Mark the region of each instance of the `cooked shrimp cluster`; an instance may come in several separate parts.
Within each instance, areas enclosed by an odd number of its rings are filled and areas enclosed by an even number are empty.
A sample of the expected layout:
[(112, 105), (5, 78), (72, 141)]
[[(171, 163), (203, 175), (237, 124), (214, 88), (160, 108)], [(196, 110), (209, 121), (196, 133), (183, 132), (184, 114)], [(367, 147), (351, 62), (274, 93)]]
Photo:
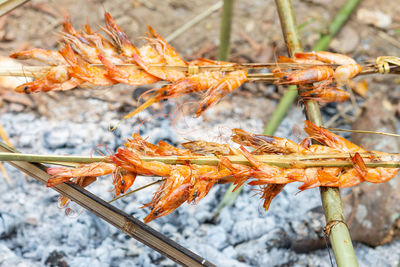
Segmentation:
[(189, 66), (220, 65), (236, 65), (232, 63), (201, 59), (189, 62), (184, 61), (178, 54), (153, 28), (149, 27), (146, 40), (148, 44), (139, 48), (135, 47), (108, 12), (105, 12), (105, 25), (103, 29), (108, 39), (93, 30), (89, 25), (85, 25), (82, 31), (75, 30), (70, 21), (65, 21), (61, 34), (65, 46), (59, 51), (51, 51), (40, 49), (34, 49), (13, 53), (10, 57), (23, 60), (32, 59), (45, 63), (50, 66), (49, 71), (43, 76), (38, 78), (32, 82), (26, 83), (16, 88), (16, 92), (27, 93), (54, 91), (59, 90), (63, 91), (72, 89), (76, 87), (107, 86), (119, 83), (123, 83), (134, 86), (151, 84), (160, 81), (166, 81), (171, 83), (159, 89), (152, 89), (156, 92), (151, 99), (144, 105), (125, 118), (131, 117), (153, 103), (164, 99), (171, 98), (194, 92), (205, 92), (199, 106), (196, 111), (197, 116), (216, 103), (227, 94), (240, 86), (247, 78), (247, 71), (239, 66), (233, 72), (207, 71), (188, 74)]
[[(273, 70), (274, 76), (280, 79), (279, 84), (288, 84), (299, 85), (299, 95), (304, 99), (312, 99), (319, 102), (329, 103), (330, 102), (342, 102), (348, 99), (349, 95), (347, 92), (337, 88), (339, 86), (343, 86), (352, 78), (362, 71), (361, 65), (357, 64), (355, 60), (347, 56), (324, 51), (319, 51), (317, 52), (295, 53), (294, 58), (280, 57), (278, 59), (278, 68)], [(305, 68), (300, 70), (292, 71), (279, 68), (279, 63), (310, 64), (312, 67)]]
[[(104, 162), (87, 164), (74, 169), (63, 167), (49, 168), (48, 173), (54, 176), (48, 180), (48, 186), (52, 186), (69, 181), (84, 187), (95, 181), (96, 177), (107, 174), (114, 174), (114, 185), (115, 195), (124, 194), (133, 184), (137, 175), (150, 176), (160, 176), (165, 178), (150, 202), (143, 206), (152, 209), (144, 221), (147, 222), (170, 213), (184, 203), (195, 203), (207, 195), (211, 188), (218, 183), (233, 183), (238, 188), (248, 181), (249, 185), (261, 187), (261, 197), (264, 201), (264, 209), (268, 209), (273, 198), (280, 193), (286, 184), (294, 182), (300, 182), (300, 191), (320, 186), (341, 187), (347, 187), (354, 186), (364, 181), (375, 183), (386, 182), (395, 176), (400, 168), (367, 167), (360, 153), (369, 152), (347, 140), (311, 123), (306, 121), (305, 130), (310, 136), (298, 145), (287, 139), (264, 135), (252, 134), (240, 129), (234, 129), (232, 140), (240, 145), (240, 149), (233, 148), (228, 145), (202, 141), (193, 141), (182, 144), (184, 148), (178, 148), (162, 141), (155, 145), (148, 142), (135, 133), (125, 144), (125, 148), (119, 148), (116, 154), (106, 158)], [(344, 152), (352, 155), (351, 159), (352, 167), (313, 167), (305, 168), (295, 164), (288, 168), (277, 167), (257, 160), (258, 155), (274, 154), (283, 155), (320, 155)], [(195, 160), (208, 155), (216, 155), (219, 159), (218, 166), (192, 164), (189, 160)], [(150, 157), (176, 156), (177, 161), (173, 164), (163, 163)], [(245, 158), (249, 164), (239, 164), (231, 161), (232, 156), (240, 156)], [(386, 155), (381, 152), (373, 151), (371, 157)], [(310, 139), (316, 140), (323, 145), (311, 145)]]

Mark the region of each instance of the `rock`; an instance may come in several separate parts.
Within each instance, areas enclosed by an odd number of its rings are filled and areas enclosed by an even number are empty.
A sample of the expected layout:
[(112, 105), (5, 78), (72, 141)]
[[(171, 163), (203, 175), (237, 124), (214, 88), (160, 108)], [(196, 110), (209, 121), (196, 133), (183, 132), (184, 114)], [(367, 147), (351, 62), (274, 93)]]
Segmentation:
[(54, 149), (66, 147), (70, 134), (70, 130), (68, 128), (62, 127), (58, 127), (44, 133), (43, 137), (44, 145), (49, 149)]
[(219, 250), (221, 250), (225, 248), (228, 244), (227, 242), (227, 238), (226, 233), (223, 227), (219, 226), (215, 226), (217, 227), (212, 227), (207, 230), (206, 237), (207, 243), (216, 248)]
[(200, 255), (212, 263), (217, 265), (218, 266), (242, 267), (249, 266), (246, 264), (240, 263), (240, 262), (229, 258), (225, 255), (217, 250), (213, 247), (209, 245), (200, 243), (196, 243), (195, 246), (196, 246), (194, 250)]
[(357, 12), (357, 19), (361, 22), (365, 24), (369, 24), (374, 26), (380, 28), (386, 29), (390, 27), (392, 23), (392, 18), (388, 15), (379, 10), (372, 10), (365, 8), (360, 8)]
[(27, 267), (33, 267), (40, 266), (40, 264), (34, 263), (34, 262), (23, 259), (22, 259), (12, 252), (8, 247), (1, 243), (0, 244), (0, 266)]
[(225, 207), (221, 212), (218, 218), (218, 223), (224, 228), (226, 232), (230, 233), (232, 229), (234, 222), (232, 219), (231, 214), (229, 207)]
[(259, 218), (251, 220), (241, 221), (236, 222), (232, 230), (232, 234), (231, 243), (235, 244), (257, 238), (261, 236), (271, 230), (274, 229), (275, 225), (274, 220), (269, 217), (264, 218)]
[(228, 257), (233, 259), (237, 258), (237, 253), (234, 247), (233, 246), (229, 246), (225, 248), (222, 252), (222, 253)]
[(89, 266), (96, 267), (105, 267), (110, 266), (110, 265), (98, 260), (98, 259), (90, 257), (73, 257), (68, 263), (69, 266), (80, 267), (85, 267)]
[(88, 226), (80, 223), (76, 223), (74, 226), (74, 231), (72, 231), (68, 233), (67, 244), (70, 246), (76, 246), (84, 248), (89, 242), (89, 237)]
[(360, 37), (358, 33), (354, 28), (347, 26), (346, 25), (332, 41), (330, 47), (336, 51), (340, 52), (341, 53), (348, 54), (354, 51), (359, 45), (360, 41)]
[(117, 259), (121, 259), (125, 257), (126, 253), (126, 251), (120, 248), (115, 248), (110, 251), (110, 256), (113, 262), (114, 261)]
[(68, 266), (66, 260), (66, 255), (63, 251), (59, 251), (53, 250), (55, 251), (52, 251), (44, 262), (46, 266), (54, 267), (63, 266)]
[[(365, 243), (370, 246), (378, 246), (392, 241), (400, 236), (400, 179), (399, 174), (390, 181), (382, 184), (373, 184), (365, 182), (353, 189), (350, 197), (345, 198), (344, 205), (346, 208), (346, 216), (353, 240)], [(353, 125), (353, 129), (365, 129), (386, 132), (395, 132), (396, 129), (393, 110), (385, 102), (387, 101), (383, 95), (375, 95), (368, 100), (365, 104), (362, 112)], [(397, 139), (384, 136), (363, 134), (357, 133), (352, 135), (352, 139), (357, 144), (361, 144), (366, 150), (376, 150), (388, 152), (398, 152), (400, 146)]]
[(7, 212), (0, 212), (0, 238), (9, 238), (15, 231), (18, 226), (21, 222), (21, 219), (15, 215), (11, 213)]
[(164, 235), (169, 236), (170, 236), (177, 231), (176, 227), (175, 227), (172, 225), (168, 223), (167, 223), (162, 226), (161, 231)]

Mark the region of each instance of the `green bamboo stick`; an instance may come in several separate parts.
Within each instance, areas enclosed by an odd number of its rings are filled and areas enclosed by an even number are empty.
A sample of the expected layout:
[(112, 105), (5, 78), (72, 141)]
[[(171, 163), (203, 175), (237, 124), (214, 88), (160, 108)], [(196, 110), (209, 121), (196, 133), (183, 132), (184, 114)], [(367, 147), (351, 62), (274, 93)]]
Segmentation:
[(347, 0), (343, 7), (342, 8), (338, 13), (334, 19), (329, 26), (327, 34), (323, 34), (315, 45), (313, 49), (315, 51), (325, 50), (328, 48), (331, 41), (336, 35), (340, 30), (349, 17), (353, 12), (359, 3), (359, 0)]
[[(320, 187), (322, 201), (324, 209), (327, 225), (330, 225), (329, 237), (331, 242), (337, 264), (340, 267), (346, 266), (349, 267), (358, 265), (349, 232), (345, 222), (339, 190), (338, 188), (328, 188)], [(300, 41), (299, 40), (295, 19), (291, 2), (290, 0), (276, 0), (278, 11), (280, 15), (282, 28), (284, 33), (287, 46), (290, 54), (298, 47), (290, 47)], [(306, 118), (318, 126), (322, 126), (322, 120), (318, 103), (312, 100), (305, 101)], [(287, 20), (289, 21), (282, 21), (282, 19)]]
[[(354, 10), (360, 0), (348, 0), (335, 18), (331, 23), (329, 27), (329, 34), (321, 36), (321, 38), (313, 48), (314, 51), (326, 50), (329, 46), (331, 40), (338, 32), (347, 20)], [(294, 102), (298, 95), (297, 88), (296, 86), (289, 86), (270, 118), (264, 129), (263, 133), (267, 135), (274, 135), (274, 134), (287, 112)], [(233, 192), (232, 192), (235, 186), (231, 185), (228, 189), (223, 198), (223, 199), (217, 209), (215, 216), (217, 216), (222, 209), (224, 207), (232, 204), (240, 193), (242, 189), (242, 187)], [(293, 48), (288, 45), (289, 53), (292, 56), (295, 51), (302, 51), (301, 43), (297, 40), (286, 40), (285, 36), (285, 40), (289, 42)], [(291, 27), (297, 36), (297, 29), (296, 25), (292, 24), (290, 25), (282, 25), (284, 29)], [(286, 15), (281, 15), (281, 23), (292, 23), (290, 22), (282, 22), (285, 21)], [(285, 3), (278, 3), (281, 5), (288, 5)], [(314, 109), (316, 107), (309, 107), (310, 109)], [(281, 7), (285, 9), (285, 6)]]
[(220, 41), (218, 53), (218, 60), (225, 61), (227, 61), (229, 56), (230, 41), (231, 29), (232, 19), (234, 0), (224, 0), (223, 2), (222, 13), (220, 31)]

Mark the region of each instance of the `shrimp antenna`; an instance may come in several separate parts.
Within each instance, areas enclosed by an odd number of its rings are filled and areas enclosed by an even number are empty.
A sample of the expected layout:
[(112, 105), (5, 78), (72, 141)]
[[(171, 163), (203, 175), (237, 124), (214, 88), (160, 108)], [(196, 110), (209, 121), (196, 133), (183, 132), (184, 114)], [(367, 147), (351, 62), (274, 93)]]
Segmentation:
[(322, 127), (320, 127), (331, 131), (353, 132), (356, 133), (375, 134), (377, 134), (390, 136), (395, 137), (400, 137), (400, 134), (389, 133), (383, 132), (374, 131), (362, 130), (350, 130), (334, 128)]
[(167, 179), (163, 178), (165, 179), (161, 179), (151, 183), (145, 185), (129, 192), (114, 198), (111, 200), (107, 202), (110, 203), (111, 203), (119, 199), (129, 195), (133, 193), (137, 192), (153, 185), (164, 181)]
[(115, 131), (117, 128), (122, 122), (123, 121), (132, 117), (136, 115), (154, 103), (155, 103), (159, 101), (159, 99), (156, 94), (153, 97), (149, 99), (144, 103), (136, 109), (123, 117), (115, 126), (111, 126), (110, 124), (109, 130), (111, 131)]

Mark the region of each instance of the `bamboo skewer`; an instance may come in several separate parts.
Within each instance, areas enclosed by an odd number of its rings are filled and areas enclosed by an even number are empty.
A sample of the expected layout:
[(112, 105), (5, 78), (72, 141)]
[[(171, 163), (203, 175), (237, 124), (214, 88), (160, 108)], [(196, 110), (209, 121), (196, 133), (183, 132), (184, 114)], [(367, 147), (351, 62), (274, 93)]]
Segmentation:
[[(195, 69), (203, 71), (220, 71), (225, 72), (234, 71), (239, 69), (256, 70), (266, 70), (274, 68), (279, 68), (302, 69), (315, 66), (334, 66), (336, 65), (324, 64), (307, 64), (285, 63), (253, 63), (237, 64), (233, 63), (232, 65), (223, 65), (225, 66), (218, 65), (196, 66)], [(44, 76), (53, 66), (22, 66), (20, 67), (5, 68), (0, 67), (0, 76), (30, 77), (37, 78)], [(249, 73), (247, 81), (252, 82), (274, 82), (280, 80), (271, 73)], [(191, 72), (194, 68), (192, 64), (190, 67), (183, 66), (161, 65), (152, 65), (149, 67), (158, 68), (164, 68), (174, 70)], [(356, 76), (365, 75), (380, 73), (378, 68), (369, 64)], [(400, 74), (400, 66), (389, 66), (390, 74)], [(140, 66), (133, 64), (116, 64), (116, 66), (129, 66), (134, 69), (141, 69)], [(90, 66), (103, 67), (103, 64), (92, 64)]]
[[(349, 266), (358, 266), (358, 265), (348, 227), (345, 222), (344, 214), (339, 190), (338, 188), (324, 187), (320, 187), (321, 197), (326, 220), (326, 226), (330, 225), (328, 234), (333, 250), (335, 256), (336, 262), (339, 267)], [(275, 0), (277, 7), (281, 23), (283, 33), (290, 57), (294, 55), (294, 53), (303, 51), (302, 47), (297, 30), (298, 30), (296, 23), (291, 0)], [(305, 101), (305, 111), (307, 119), (318, 126), (323, 126), (323, 122), (318, 103), (311, 99)], [(349, 12), (342, 12), (343, 10), (337, 14), (344, 18), (348, 17)], [(347, 19), (341, 19), (334, 25), (340, 28), (341, 24)], [(352, 1), (347, 0), (346, 5)], [(348, 9), (351, 11), (355, 9)]]
[[(279, 155), (253, 155), (260, 162), (284, 168), (299, 168), (322, 167), (352, 167), (353, 165), (349, 153), (334, 153), (330, 154), (317, 154), (307, 155), (301, 154)], [(0, 152), (0, 161), (26, 161), (30, 162), (58, 164), (65, 165), (65, 163), (88, 163), (105, 161), (110, 162), (109, 157), (95, 156), (91, 157), (87, 156), (70, 156), (48, 155), (41, 155), (18, 153), (14, 153)], [(138, 157), (143, 161), (156, 161), (168, 164), (188, 164), (186, 163), (201, 165), (219, 165), (220, 159), (215, 156), (161, 156), (159, 157)], [(400, 167), (400, 154), (392, 154), (386, 153), (380, 154), (365, 152), (367, 153), (359, 153), (364, 160), (366, 166), (371, 168), (380, 167), (385, 167), (389, 168)], [(238, 164), (251, 165), (244, 156), (225, 156), (233, 163)]]

